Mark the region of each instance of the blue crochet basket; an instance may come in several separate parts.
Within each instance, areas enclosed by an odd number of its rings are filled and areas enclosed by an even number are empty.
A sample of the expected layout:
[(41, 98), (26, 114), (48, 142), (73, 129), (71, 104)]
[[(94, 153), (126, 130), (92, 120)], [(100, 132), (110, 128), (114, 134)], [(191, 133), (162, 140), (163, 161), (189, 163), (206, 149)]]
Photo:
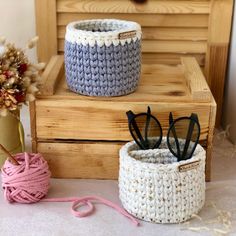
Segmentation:
[(65, 64), (67, 84), (70, 90), (84, 95), (95, 96), (119, 96), (131, 93), (137, 88), (140, 76), (141, 68), (141, 28), (139, 24), (135, 22), (121, 20), (107, 19), (100, 20), (89, 20), (74, 22), (67, 25), (65, 39)]

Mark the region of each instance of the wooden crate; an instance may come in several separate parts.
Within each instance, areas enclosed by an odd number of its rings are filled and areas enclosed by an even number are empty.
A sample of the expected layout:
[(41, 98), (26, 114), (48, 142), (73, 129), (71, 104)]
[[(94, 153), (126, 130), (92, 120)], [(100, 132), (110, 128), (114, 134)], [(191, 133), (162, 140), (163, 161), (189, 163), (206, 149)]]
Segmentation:
[(69, 22), (77, 20), (96, 18), (117, 18), (137, 21), (142, 25), (143, 33), (143, 63), (152, 63), (176, 65), (180, 63), (180, 57), (184, 55), (194, 56), (204, 71), (207, 80), (218, 106), (217, 121), (217, 125), (219, 125), (221, 118), (226, 67), (231, 23), (233, 0), (147, 0), (145, 4), (139, 4), (129, 0), (36, 0), (36, 14), (37, 32), (40, 38), (38, 52), (39, 60), (48, 62), (53, 55), (62, 54), (64, 49), (64, 41), (65, 27)]
[(169, 112), (172, 111), (175, 117), (188, 116), (194, 111), (198, 114), (201, 127), (201, 132), (200, 141), (206, 146), (207, 152), (207, 161), (206, 168), (207, 180), (210, 179), (212, 141), (216, 110), (216, 104), (197, 61), (194, 57), (185, 57), (181, 59), (182, 64), (178, 65), (163, 65), (152, 63), (142, 64), (142, 76), (139, 87), (136, 92), (126, 96), (107, 98), (98, 98), (79, 95), (68, 90), (65, 80), (64, 69), (64, 61), (63, 56), (58, 55), (52, 57), (43, 75), (44, 80), (43, 82), (44, 86), (41, 94), (35, 102), (30, 105), (31, 113), (32, 135), (33, 151), (41, 152), (48, 161), (53, 177), (80, 178), (116, 179), (118, 175), (118, 153), (119, 149), (123, 144), (131, 139), (128, 129), (127, 122), (126, 111), (130, 109), (137, 113), (146, 111), (148, 105), (150, 106), (154, 115), (158, 117), (164, 130), (164, 135), (167, 132)]

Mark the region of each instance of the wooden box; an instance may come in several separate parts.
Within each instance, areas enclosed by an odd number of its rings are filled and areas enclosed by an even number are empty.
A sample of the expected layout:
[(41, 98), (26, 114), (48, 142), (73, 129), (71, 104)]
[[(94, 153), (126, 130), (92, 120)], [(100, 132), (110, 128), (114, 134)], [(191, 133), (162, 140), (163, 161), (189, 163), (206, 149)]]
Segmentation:
[(144, 63), (154, 63), (175, 65), (180, 63), (180, 57), (184, 55), (194, 56), (203, 70), (209, 86), (217, 103), (217, 110), (216, 125), (219, 126), (221, 118), (226, 69), (233, 7), (233, 0), (147, 0), (142, 4), (129, 0), (35, 0), (36, 16), (36, 29), (40, 39), (38, 51), (38, 56), (39, 60), (48, 62), (52, 55), (63, 54), (64, 48), (64, 42), (65, 26), (72, 21), (87, 19), (106, 18), (114, 18), (131, 20), (136, 21), (141, 24), (143, 32), (143, 42), (142, 47)]
[(216, 110), (216, 105), (212, 95), (200, 68), (195, 58), (191, 57), (186, 57), (181, 59), (183, 65), (172, 66), (168, 65), (148, 64), (142, 64), (142, 77), (138, 88), (136, 92), (126, 96), (107, 98), (90, 97), (76, 94), (68, 90), (65, 80), (63, 56), (58, 55), (52, 57), (43, 75), (44, 79), (44, 86), (41, 94), (33, 105), (31, 104), (32, 137), (33, 145), (33, 151), (41, 152), (48, 161), (53, 177), (78, 178), (116, 179), (118, 175), (118, 153), (119, 149), (123, 144), (131, 139), (128, 129), (127, 122), (126, 111), (130, 109), (137, 113), (146, 111), (148, 105), (150, 106), (153, 114), (158, 117), (164, 130), (165, 135), (168, 127), (168, 122), (169, 112), (172, 111), (175, 117), (184, 116), (189, 116), (193, 111), (198, 114), (201, 127), (201, 134), (200, 139), (202, 144), (206, 146), (207, 150), (207, 166), (206, 173), (209, 181), (210, 175), (210, 168), (212, 141)]
[[(142, 4), (127, 0), (35, 0), (37, 33), (40, 38), (38, 50), (38, 59), (49, 63), (44, 73), (44, 85), (41, 95), (36, 102), (31, 104), (32, 139), (33, 151), (41, 151), (49, 162), (54, 177), (81, 178), (93, 178), (116, 179), (118, 172), (118, 151), (121, 145), (130, 140), (125, 113), (129, 108), (137, 112), (143, 112), (149, 104), (154, 114), (158, 116), (165, 131), (168, 125), (168, 113), (173, 110), (175, 116), (190, 115), (191, 112), (198, 112), (202, 127), (201, 142), (207, 147), (207, 180), (210, 180), (210, 166), (213, 130), (215, 121), (216, 105), (202, 73), (201, 68), (221, 110), (229, 39), (233, 0), (149, 0)], [(143, 54), (142, 79), (138, 90), (134, 93), (127, 96), (114, 98), (95, 98), (82, 96), (69, 92), (65, 84), (63, 61), (63, 57), (57, 54), (63, 54), (65, 26), (72, 21), (92, 18), (114, 18), (132, 20), (136, 21), (142, 25), (143, 35), (143, 43), (142, 50)], [(181, 59), (185, 55), (187, 58)]]

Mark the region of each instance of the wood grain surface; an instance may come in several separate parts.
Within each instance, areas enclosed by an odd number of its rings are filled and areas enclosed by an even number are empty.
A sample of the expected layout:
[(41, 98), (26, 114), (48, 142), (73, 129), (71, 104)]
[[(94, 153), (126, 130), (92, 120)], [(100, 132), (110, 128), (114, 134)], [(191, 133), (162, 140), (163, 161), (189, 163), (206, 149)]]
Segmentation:
[[(207, 39), (207, 35), (208, 31), (206, 27), (192, 28), (187, 28), (181, 27), (177, 28), (173, 27), (164, 27), (166, 28), (160, 27), (142, 27), (142, 39), (145, 40), (183, 40), (202, 41), (206, 41)], [(58, 26), (58, 39), (64, 39), (65, 37), (66, 27), (64, 26)]]
[(181, 59), (183, 65), (183, 68), (186, 80), (189, 87), (192, 98), (196, 101), (211, 101), (211, 92), (203, 74), (195, 58), (187, 57)]
[(36, 23), (36, 27), (37, 35), (38, 35), (40, 39), (38, 43), (37, 48), (38, 60), (41, 61), (45, 62), (49, 62), (50, 59), (52, 55), (56, 55), (58, 50), (57, 41), (57, 29), (56, 8), (56, 0), (35, 0), (35, 5)]
[(218, 110), (217, 108), (216, 126), (220, 126), (221, 122), (222, 110), (224, 95), (224, 87), (225, 83), (229, 44), (231, 28), (233, 0), (215, 0), (211, 2), (211, 13), (209, 19), (209, 31), (208, 44), (206, 58), (206, 62), (205, 71), (206, 77), (216, 101), (217, 105)]
[[(101, 140), (130, 140), (130, 136), (127, 127), (127, 118), (125, 114), (128, 109), (132, 110), (137, 113), (145, 111), (148, 104), (152, 109), (154, 114), (158, 116), (163, 126), (164, 132), (168, 126), (168, 115), (171, 110), (176, 117), (183, 116), (189, 116), (193, 111), (198, 113), (202, 128), (202, 132), (201, 139), (206, 139), (208, 130), (210, 112), (212, 100), (211, 94), (209, 90), (203, 92), (201, 91), (206, 83), (201, 71), (194, 58), (183, 58), (182, 62), (189, 74), (192, 69), (195, 76), (185, 76), (182, 66), (172, 66), (151, 64), (142, 66), (142, 77), (138, 88), (136, 92), (126, 96), (114, 97), (92, 97), (75, 94), (68, 89), (63, 75), (55, 81), (58, 81), (53, 97), (42, 93), (36, 103), (36, 112), (37, 116), (36, 123), (37, 137), (40, 139), (48, 139)], [(191, 91), (188, 86), (189, 79), (191, 86)], [(57, 74), (55, 69), (53, 73)], [(208, 93), (208, 96), (204, 93)]]
[(143, 27), (176, 27), (195, 28), (208, 27), (209, 15), (207, 14), (159, 14), (153, 13), (143, 14), (145, 13), (139, 14), (113, 13), (87, 13), (81, 12), (83, 13), (63, 12), (64, 13), (57, 12), (57, 26), (65, 26), (69, 23), (75, 21), (93, 19), (114, 19), (129, 20), (137, 22)]
[(79, 142), (71, 143), (39, 142), (37, 147), (38, 151), (42, 154), (47, 161), (50, 169), (52, 173), (52, 177), (57, 178), (75, 178), (98, 179), (117, 179), (118, 175), (119, 165), (119, 149), (125, 143), (119, 142)]
[(63, 57), (58, 55), (55, 55), (51, 57), (49, 62), (45, 70), (42, 75), (43, 80), (42, 82), (41, 95), (47, 95), (49, 96), (54, 94), (58, 81), (62, 75), (63, 77), (65, 73), (64, 68), (64, 59)]
[(71, 12), (103, 13), (132, 13), (139, 14), (148, 13), (171, 14), (205, 14), (210, 12), (209, 0), (201, 1), (196, 1), (198, 0), (190, 1), (177, 0), (173, 1), (149, 0), (147, 4), (138, 4), (130, 1), (120, 0), (111, 0), (113, 1), (105, 0), (99, 0), (99, 4), (97, 0), (82, 0), (78, 1), (70, 0), (57, 0), (57, 12)]

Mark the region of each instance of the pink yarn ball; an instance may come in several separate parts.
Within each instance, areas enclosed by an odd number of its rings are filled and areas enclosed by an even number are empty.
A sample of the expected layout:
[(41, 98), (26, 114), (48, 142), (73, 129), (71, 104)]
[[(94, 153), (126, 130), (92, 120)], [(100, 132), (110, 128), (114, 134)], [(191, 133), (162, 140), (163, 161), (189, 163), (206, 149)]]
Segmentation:
[(6, 200), (10, 202), (27, 203), (33, 203), (39, 201), (47, 195), (49, 188), (50, 184), (49, 183), (51, 174), (47, 163), (44, 159), (41, 154), (27, 153), (21, 153), (14, 156), (17, 161), (18, 161), (19, 165), (14, 165), (6, 159), (1, 171), (2, 181), (2, 186), (4, 190), (4, 195)]
[[(5, 199), (11, 203), (15, 202), (20, 203), (32, 203), (37, 202), (41, 200), (45, 202), (73, 202), (71, 210), (72, 214), (78, 217), (84, 217), (90, 215), (94, 211), (94, 207), (91, 202), (92, 200), (100, 202), (115, 209), (120, 213), (128, 218), (137, 226), (139, 225), (139, 222), (128, 213), (124, 209), (113, 203), (103, 198), (94, 196), (87, 196), (79, 198), (78, 197), (58, 198), (42, 199), (47, 195), (49, 188), (49, 182), (51, 174), (47, 163), (44, 159), (41, 154), (25, 153), (21, 153), (14, 156), (14, 157), (20, 165), (15, 165), (10, 162), (6, 160), (2, 169), (2, 185), (4, 192)], [(87, 205), (89, 209), (79, 212), (77, 208), (81, 205)]]

